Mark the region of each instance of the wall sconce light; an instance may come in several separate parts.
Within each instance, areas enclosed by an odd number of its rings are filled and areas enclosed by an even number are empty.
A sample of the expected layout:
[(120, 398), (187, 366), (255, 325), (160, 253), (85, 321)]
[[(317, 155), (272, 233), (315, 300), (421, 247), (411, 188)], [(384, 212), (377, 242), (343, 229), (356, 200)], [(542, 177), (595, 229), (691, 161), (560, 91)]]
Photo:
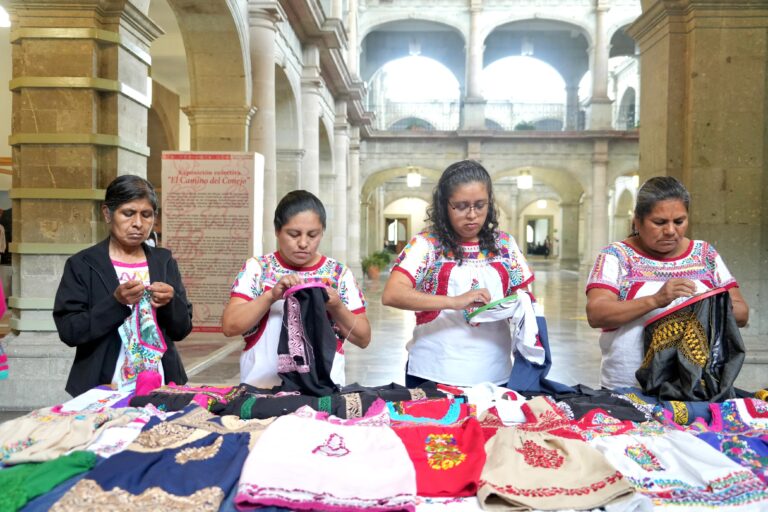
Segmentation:
[(409, 167), (409, 171), (406, 177), (406, 183), (409, 188), (417, 188), (421, 186), (422, 177), (415, 167)]
[(639, 188), (640, 183), (639, 176), (640, 175), (633, 175), (632, 178), (632, 183), (635, 189)]
[(517, 178), (517, 185), (519, 189), (523, 189), (525, 190), (533, 188), (533, 179), (528, 170), (523, 170), (525, 171), (521, 171)]
[(546, 209), (547, 207), (547, 200), (543, 199), (539, 199), (536, 203), (538, 209)]

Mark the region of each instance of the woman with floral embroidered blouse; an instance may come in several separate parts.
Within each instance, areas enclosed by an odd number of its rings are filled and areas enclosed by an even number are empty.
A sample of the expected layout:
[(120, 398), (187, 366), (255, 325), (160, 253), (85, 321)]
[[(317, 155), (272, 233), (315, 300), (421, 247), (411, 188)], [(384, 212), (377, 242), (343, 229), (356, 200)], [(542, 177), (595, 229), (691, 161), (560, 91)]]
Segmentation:
[(498, 384), (507, 384), (512, 367), (512, 339), (508, 323), (503, 320), (473, 325), (468, 322), (469, 311), (497, 299), (509, 296), (533, 281), (533, 274), (512, 236), (499, 230), (490, 174), (477, 162), (466, 160), (451, 165), (444, 171), (434, 191), (432, 202), (428, 210), (429, 230), (416, 234), (399, 256), (382, 295), (382, 304), (416, 312), (416, 325), (412, 339), (408, 345), (409, 356), (406, 371), (406, 386), (413, 387), (426, 380), (453, 385), (469, 386), (488, 381)]
[(324, 284), (329, 298), (326, 307), (337, 335), (337, 346), (330, 377), (336, 384), (344, 385), (344, 366), (343, 341), (347, 340), (363, 349), (370, 343), (371, 329), (365, 313), (365, 300), (350, 269), (341, 263), (317, 252), (326, 226), (326, 213), (322, 203), (315, 195), (303, 190), (294, 190), (283, 197), (276, 208), (274, 222), (278, 250), (272, 253), (248, 259), (236, 278), (231, 291), (230, 300), (224, 311), (222, 321), (223, 332), (227, 336), (243, 335), (246, 344), (240, 359), (240, 381), (261, 388), (270, 388), (281, 383), (278, 373), (278, 344), (282, 325), (284, 292), (293, 286), (306, 282), (320, 282)]
[(599, 339), (602, 353), (601, 372), (601, 386), (611, 388), (638, 385), (634, 374), (643, 361), (643, 328), (646, 320), (692, 296), (716, 288), (727, 288), (733, 307), (733, 315), (740, 328), (748, 324), (749, 308), (738, 288), (738, 284), (713, 246), (706, 242), (687, 238), (689, 193), (675, 177), (663, 176), (649, 179), (638, 192), (631, 233), (629, 237), (604, 248), (598, 256), (590, 274), (587, 285), (587, 318), (591, 326), (604, 329)]

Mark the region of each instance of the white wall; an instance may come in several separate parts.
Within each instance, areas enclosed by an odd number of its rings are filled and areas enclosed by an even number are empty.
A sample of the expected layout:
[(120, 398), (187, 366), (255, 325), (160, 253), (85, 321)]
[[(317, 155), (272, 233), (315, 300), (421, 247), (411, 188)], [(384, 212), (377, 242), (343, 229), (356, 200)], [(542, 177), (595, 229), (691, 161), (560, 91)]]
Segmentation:
[(403, 198), (394, 201), (385, 207), (384, 216), (401, 217), (408, 217), (410, 226), (411, 236), (425, 229), (426, 225), (425, 221), (427, 204), (424, 200), (415, 198)]

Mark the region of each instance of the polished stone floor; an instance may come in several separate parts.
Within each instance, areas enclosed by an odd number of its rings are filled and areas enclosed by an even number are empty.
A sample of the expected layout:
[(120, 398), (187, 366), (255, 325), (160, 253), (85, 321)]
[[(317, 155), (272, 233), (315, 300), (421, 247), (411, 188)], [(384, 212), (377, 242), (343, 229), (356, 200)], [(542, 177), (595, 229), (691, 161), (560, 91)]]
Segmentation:
[[(547, 319), (553, 360), (550, 378), (568, 384), (582, 383), (594, 387), (599, 384), (599, 350), (597, 344), (598, 332), (587, 325), (585, 314), (584, 278), (574, 271), (560, 270), (554, 261), (541, 259), (532, 261), (536, 276), (532, 291), (542, 305)], [(405, 346), (410, 338), (415, 322), (413, 313), (382, 306), (379, 299), (387, 276), (382, 276), (379, 281), (366, 280), (363, 285), (368, 304), (367, 313), (372, 326), (372, 343), (363, 350), (351, 345), (345, 346), (347, 383), (357, 382), (364, 385), (376, 385), (403, 381), (406, 356)], [(239, 382), (238, 361), (241, 342), (236, 339), (214, 341), (196, 335), (178, 345), (192, 382), (202, 384), (234, 384)]]

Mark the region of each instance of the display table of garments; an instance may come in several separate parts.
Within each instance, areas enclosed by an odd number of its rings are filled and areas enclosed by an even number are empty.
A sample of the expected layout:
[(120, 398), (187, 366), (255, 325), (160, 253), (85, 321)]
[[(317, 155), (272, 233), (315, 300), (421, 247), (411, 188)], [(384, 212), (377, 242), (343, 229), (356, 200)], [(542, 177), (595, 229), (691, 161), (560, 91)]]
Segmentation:
[(321, 510), (325, 511), (466, 510), (609, 510), (616, 511), (675, 510), (768, 510), (768, 402), (752, 396), (717, 403), (656, 401), (633, 388), (610, 391), (577, 386), (573, 392), (528, 397), (490, 383), (462, 389), (430, 385), (412, 389), (392, 384), (378, 387), (348, 386), (331, 395), (319, 397), (249, 387), (164, 386), (138, 397), (104, 387), (94, 389), (64, 404), (38, 410), (0, 425), (0, 511), (169, 510)]

